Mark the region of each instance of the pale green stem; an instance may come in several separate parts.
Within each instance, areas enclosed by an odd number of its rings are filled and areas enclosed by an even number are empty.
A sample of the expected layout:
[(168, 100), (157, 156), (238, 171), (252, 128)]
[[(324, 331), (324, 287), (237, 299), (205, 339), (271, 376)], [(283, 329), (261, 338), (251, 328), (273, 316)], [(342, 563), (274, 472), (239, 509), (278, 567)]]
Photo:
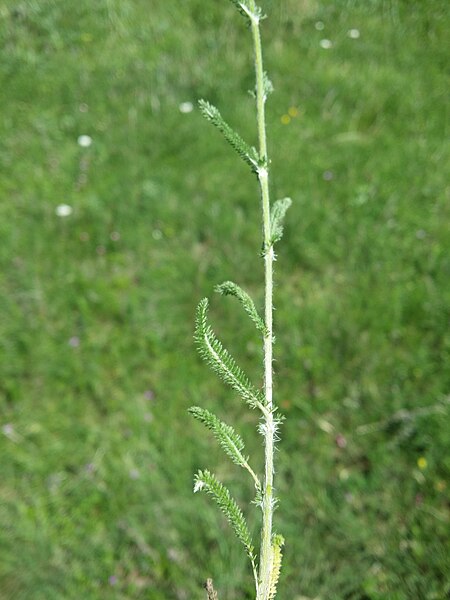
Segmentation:
[[(251, 24), (254, 48), (256, 79), (256, 94), (259, 154), (263, 163), (258, 169), (258, 176), (261, 192), (263, 220), (264, 247), (265, 289), (265, 317), (266, 333), (264, 337), (264, 383), (265, 405), (264, 417), (265, 457), (265, 469), (262, 510), (263, 514), (259, 571), (259, 583), (257, 591), (257, 600), (269, 600), (272, 560), (272, 549), (271, 545), (272, 533), (273, 505), (273, 466), (274, 444), (273, 393), (272, 360), (273, 332), (273, 266), (274, 254), (270, 236), (269, 162), (267, 152), (265, 115), (265, 93), (263, 64), (259, 23), (259, 18), (254, 16), (250, 19)], [(256, 8), (254, 0), (250, 0), (250, 9), (256, 16)]]

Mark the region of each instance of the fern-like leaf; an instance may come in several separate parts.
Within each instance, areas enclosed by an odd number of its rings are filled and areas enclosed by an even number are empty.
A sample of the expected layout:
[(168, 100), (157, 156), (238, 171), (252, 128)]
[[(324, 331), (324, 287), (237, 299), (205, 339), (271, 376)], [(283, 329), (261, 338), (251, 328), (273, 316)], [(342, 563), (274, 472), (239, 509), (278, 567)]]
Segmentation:
[(212, 431), (214, 435), (225, 452), (231, 459), (236, 464), (240, 466), (245, 466), (249, 458), (243, 456), (244, 443), (240, 435), (229, 425), (223, 422), (209, 411), (200, 407), (194, 406), (188, 409), (188, 412), (195, 418), (205, 425), (208, 429)]
[(264, 97), (266, 100), (268, 96), (272, 93), (273, 93), (274, 89), (272, 82), (268, 76), (267, 72), (264, 71), (263, 76), (263, 81)]
[(253, 408), (260, 407), (264, 404), (264, 397), (262, 393), (255, 388), (248, 378), (236, 363), (233, 358), (216, 337), (212, 329), (207, 321), (208, 299), (204, 298), (200, 302), (197, 309), (195, 333), (195, 339), (200, 355), (223, 380), (240, 394), (243, 399)]
[(283, 224), (286, 213), (293, 201), (289, 198), (285, 198), (275, 201), (271, 210), (271, 243), (273, 244), (277, 242), (282, 238), (283, 232)]
[(256, 172), (258, 165), (258, 155), (255, 149), (247, 144), (236, 131), (233, 130), (226, 122), (217, 108), (203, 99), (199, 101), (199, 107), (205, 118), (218, 128), (228, 142), (237, 153), (251, 168), (253, 172)]
[(195, 477), (194, 493), (203, 490), (213, 497), (220, 509), (226, 516), (236, 535), (243, 545), (251, 561), (254, 561), (254, 547), (248, 527), (243, 514), (241, 510), (227, 488), (211, 473), (207, 470), (203, 471), (199, 470)]
[(265, 336), (267, 335), (267, 329), (263, 320), (259, 314), (250, 296), (236, 284), (230, 281), (227, 281), (215, 287), (217, 292), (223, 295), (230, 295), (236, 297), (240, 302), (246, 312), (254, 323), (257, 329)]
[(274, 600), (277, 590), (277, 586), (279, 578), (281, 568), (282, 558), (282, 553), (281, 549), (284, 544), (284, 537), (278, 534), (274, 534), (272, 540), (272, 550), (271, 573), (269, 593), (269, 600)]

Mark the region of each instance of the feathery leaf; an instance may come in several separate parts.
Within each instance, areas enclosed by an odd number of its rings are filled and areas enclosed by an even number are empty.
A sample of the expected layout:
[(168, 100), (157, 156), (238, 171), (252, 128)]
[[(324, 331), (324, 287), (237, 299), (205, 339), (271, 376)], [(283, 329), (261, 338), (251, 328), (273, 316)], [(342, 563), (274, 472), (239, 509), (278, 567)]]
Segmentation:
[(263, 84), (264, 94), (265, 100), (272, 92), (273, 94), (274, 88), (272, 82), (269, 78), (267, 72), (264, 71), (263, 76)]
[(237, 153), (252, 169), (255, 173), (258, 165), (258, 155), (256, 149), (248, 145), (241, 137), (241, 136), (230, 127), (223, 118), (219, 110), (215, 106), (202, 99), (199, 102), (199, 107), (205, 118), (218, 128), (232, 147)]
[(229, 425), (224, 423), (208, 410), (196, 406), (192, 406), (187, 410), (192, 416), (204, 424), (207, 428), (211, 430), (225, 452), (231, 459), (234, 463), (240, 466), (244, 466), (248, 459), (242, 455), (245, 446), (242, 439), (238, 433)]
[(293, 201), (289, 198), (286, 198), (275, 201), (271, 210), (271, 243), (273, 244), (281, 239), (283, 234), (283, 223), (287, 210), (291, 205)]
[(250, 296), (236, 284), (230, 281), (227, 281), (215, 287), (215, 291), (223, 295), (230, 295), (236, 297), (241, 303), (244, 309), (256, 326), (256, 327), (265, 337), (267, 334), (267, 329), (263, 320), (259, 314)]
[(264, 397), (262, 393), (256, 389), (228, 352), (217, 338), (207, 321), (208, 299), (204, 298), (200, 302), (197, 309), (195, 331), (195, 339), (200, 355), (223, 380), (240, 394), (243, 399), (253, 408), (259, 407), (264, 404)]
[(272, 551), (271, 572), (269, 594), (269, 600), (273, 600), (276, 596), (277, 586), (281, 569), (282, 555), (281, 549), (284, 544), (284, 537), (278, 534), (274, 534), (272, 538)]
[(230, 523), (238, 539), (242, 542), (249, 557), (253, 562), (254, 558), (254, 547), (248, 527), (243, 514), (241, 510), (227, 488), (211, 473), (207, 470), (203, 471), (199, 470), (195, 477), (194, 492), (204, 490), (212, 496), (218, 505), (220, 509), (225, 515)]

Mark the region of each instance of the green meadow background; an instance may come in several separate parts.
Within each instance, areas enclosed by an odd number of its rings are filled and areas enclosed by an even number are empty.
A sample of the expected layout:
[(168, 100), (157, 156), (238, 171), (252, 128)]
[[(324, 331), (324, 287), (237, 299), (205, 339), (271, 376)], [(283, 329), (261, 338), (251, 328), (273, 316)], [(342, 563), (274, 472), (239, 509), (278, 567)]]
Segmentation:
[[(215, 0), (22, 0), (7, 0), (0, 5), (0, 262), (0, 599), (5, 600), (203, 600), (202, 581), (212, 575), (223, 600), (252, 599), (252, 579), (243, 552), (209, 497), (192, 494), (193, 472), (208, 466), (238, 497), (257, 536), (258, 522), (250, 481), (217, 450), (210, 435), (186, 413), (191, 404), (201, 404), (237, 426), (257, 467), (261, 471), (262, 440), (255, 432), (257, 417), (201, 363), (193, 345), (193, 320), (197, 301), (209, 295), (214, 329), (256, 383), (261, 383), (262, 356), (258, 336), (235, 300), (214, 296), (213, 285), (232, 278), (262, 304), (261, 224), (256, 180), (196, 108), (198, 98), (208, 98), (250, 143), (256, 143), (254, 109), (248, 90), (254, 86), (250, 35), (231, 2)], [(449, 6), (447, 0), (266, 0), (263, 30), (266, 64), (276, 90), (267, 103), (273, 198), (293, 197), (276, 265), (276, 395), (285, 418), (277, 455), (277, 529), (286, 539), (284, 567), (279, 586), (279, 600), (442, 600), (450, 597), (449, 259), (448, 120)], [(61, 204), (70, 206), (73, 213), (60, 217)], [(89, 146), (78, 144), (82, 135), (92, 138)]]

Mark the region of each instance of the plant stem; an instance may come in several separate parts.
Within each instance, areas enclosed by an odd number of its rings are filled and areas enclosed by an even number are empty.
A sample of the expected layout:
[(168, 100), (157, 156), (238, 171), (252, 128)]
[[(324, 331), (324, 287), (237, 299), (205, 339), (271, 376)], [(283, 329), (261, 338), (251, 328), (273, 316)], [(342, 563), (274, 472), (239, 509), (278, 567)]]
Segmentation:
[[(268, 600), (270, 591), (272, 552), (271, 544), (272, 534), (273, 502), (273, 465), (274, 443), (273, 392), (272, 369), (273, 335), (273, 271), (274, 251), (271, 243), (269, 181), (269, 162), (267, 152), (265, 113), (266, 90), (264, 84), (264, 75), (259, 20), (257, 16), (251, 19), (251, 25), (254, 49), (256, 80), (256, 95), (259, 155), (262, 164), (258, 170), (258, 176), (261, 192), (263, 223), (264, 248), (265, 292), (265, 318), (266, 332), (264, 338), (264, 383), (265, 405), (264, 417), (265, 473), (263, 491), (262, 511), (263, 515), (259, 572), (259, 582), (257, 592), (257, 600)], [(256, 16), (256, 8), (254, 0), (249, 3), (252, 11)]]

